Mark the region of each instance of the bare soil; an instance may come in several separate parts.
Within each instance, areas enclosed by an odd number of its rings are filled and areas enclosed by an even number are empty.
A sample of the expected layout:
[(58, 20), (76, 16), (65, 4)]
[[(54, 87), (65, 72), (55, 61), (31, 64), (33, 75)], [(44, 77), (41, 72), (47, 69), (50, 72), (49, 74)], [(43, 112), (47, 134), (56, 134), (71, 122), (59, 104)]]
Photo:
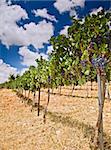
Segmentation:
[[(50, 104), (49, 104), (48, 108), (47, 121), (45, 125), (43, 122), (43, 111), (40, 112), (40, 116), (38, 118), (36, 108), (31, 112), (31, 106), (26, 103), (28, 102), (22, 102), (22, 99), (18, 98), (15, 92), (11, 90), (3, 89), (0, 90), (0, 150), (91, 150), (91, 140), (94, 134), (94, 129), (96, 124), (98, 112), (97, 90), (97, 86), (93, 82), (93, 91), (90, 90), (90, 83), (80, 88), (78, 86), (73, 92), (73, 96), (66, 96), (71, 94), (71, 87), (62, 87), (61, 95), (58, 94), (58, 89), (54, 89), (55, 94), (51, 94)], [(111, 101), (109, 102), (106, 98), (104, 109), (104, 140), (105, 150), (111, 150)], [(47, 93), (42, 91), (41, 96), (41, 105), (45, 107), (47, 99)], [(88, 95), (89, 98), (87, 98), (87, 93)]]

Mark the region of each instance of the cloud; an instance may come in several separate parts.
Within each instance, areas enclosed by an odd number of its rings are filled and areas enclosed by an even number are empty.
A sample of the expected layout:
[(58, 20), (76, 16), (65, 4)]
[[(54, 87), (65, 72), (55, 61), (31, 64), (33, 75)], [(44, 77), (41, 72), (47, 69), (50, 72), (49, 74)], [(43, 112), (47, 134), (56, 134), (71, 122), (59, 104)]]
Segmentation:
[(84, 7), (85, 3), (85, 0), (72, 0), (74, 6), (76, 7), (77, 6)]
[(53, 46), (48, 46), (47, 53), (47, 54), (51, 54), (51, 53), (53, 50)]
[(100, 7), (97, 9), (93, 9), (91, 13), (89, 14), (91, 15), (93, 14), (98, 15), (96, 14), (104, 8)]
[(44, 43), (48, 43), (49, 40), (54, 33), (54, 28), (51, 22), (48, 22), (48, 23), (44, 20), (36, 24), (34, 22), (28, 23), (30, 24), (26, 24), (22, 27), (19, 27), (16, 23), (22, 19), (28, 19), (28, 15), (26, 11), (18, 5), (9, 5), (5, 2), (2, 0), (2, 2), (0, 2), (1, 6), (0, 4), (0, 41), (5, 45), (8, 47), (11, 45), (26, 46), (30, 45), (31, 44), (36, 48), (42, 48), (44, 47)]
[(73, 4), (72, 1), (68, 0), (56, 0), (56, 2), (54, 4), (55, 8), (61, 13), (65, 12), (66, 11), (70, 11)]
[(40, 57), (41, 55), (43, 59), (48, 60), (48, 55), (44, 53), (40, 53)]
[(69, 26), (64, 26), (64, 27), (60, 32), (60, 34), (63, 34), (67, 36), (68, 34), (68, 30)]
[(36, 61), (34, 60), (39, 59), (40, 59), (40, 55), (41, 57), (42, 55), (43, 59), (48, 59), (48, 55), (47, 55), (43, 53), (34, 52), (30, 51), (27, 47), (23, 46), (25, 47), (21, 47), (19, 50), (19, 52), (18, 52), (21, 57), (21, 61), (23, 62), (21, 62), (23, 66), (28, 66), (26, 67), (32, 66), (30, 65), (36, 66)]
[(46, 8), (41, 9), (33, 10), (33, 12), (37, 18), (39, 16), (46, 19), (47, 19), (51, 21), (57, 22), (56, 18), (55, 17), (55, 16), (48, 14), (48, 12)]
[(27, 44), (25, 45), (29, 45), (31, 44), (36, 48), (43, 48), (45, 43), (48, 43), (50, 39), (54, 33), (54, 29), (52, 24), (53, 23), (49, 22), (48, 23), (44, 20), (40, 22), (36, 25), (35, 23), (26, 24), (24, 27), (25, 29), (24, 33), (26, 38)]
[(21, 61), (22, 65), (27, 66), (28, 66), (28, 67), (32, 65), (36, 66), (36, 64), (35, 60), (40, 57), (38, 52), (34, 52), (30, 51), (27, 47), (23, 46), (25, 47), (21, 47), (19, 50), (19, 52), (18, 52), (21, 57), (22, 63)]
[(78, 19), (78, 16), (75, 10), (76, 9), (71, 9), (70, 12), (70, 16), (76, 18), (74, 19)]
[(13, 67), (8, 64), (4, 63), (2, 59), (0, 59), (0, 83), (2, 83), (8, 80), (9, 75), (11, 74), (15, 74), (16, 76), (17, 72), (17, 69)]
[(22, 76), (25, 72), (26, 71), (30, 70), (29, 69), (28, 66), (27, 68), (23, 68), (23, 69), (19, 71), (20, 76)]
[(54, 7), (61, 13), (68, 11), (71, 11), (74, 7), (81, 6), (79, 7), (84, 7), (85, 1), (86, 0), (56, 0), (55, 4), (54, 2)]
[(23, 45), (23, 37), (21, 35), (22, 29), (17, 26), (16, 22), (20, 20), (20, 19), (24, 19), (28, 18), (28, 16), (25, 10), (23, 10), (20, 6), (16, 5), (8, 6), (8, 4), (4, 2), (2, 2), (2, 4), (0, 6), (0, 39), (4, 45), (5, 44), (8, 48), (9, 45), (15, 44), (20, 45), (22, 43)]

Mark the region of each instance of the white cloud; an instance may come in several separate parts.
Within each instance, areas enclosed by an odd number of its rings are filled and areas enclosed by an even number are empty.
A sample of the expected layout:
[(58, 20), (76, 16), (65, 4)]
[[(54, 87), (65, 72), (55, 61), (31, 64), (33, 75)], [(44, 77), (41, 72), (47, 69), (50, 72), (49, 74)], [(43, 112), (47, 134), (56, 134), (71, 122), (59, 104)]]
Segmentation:
[(42, 55), (43, 59), (48, 59), (48, 55), (47, 55), (43, 53), (34, 52), (30, 51), (27, 47), (22, 47), (18, 50), (20, 51), (18, 52), (21, 57), (22, 63), (21, 61), (22, 65), (23, 65), (28, 67), (32, 65), (35, 66), (37, 65), (36, 60), (35, 62), (36, 59), (40, 59), (40, 55), (41, 57)]
[(60, 32), (60, 34), (63, 34), (67, 36), (68, 34), (68, 30), (69, 26), (64, 26), (64, 30), (63, 28)]
[(91, 15), (93, 14), (98, 15), (96, 14), (104, 8), (100, 7), (97, 9), (93, 9), (91, 13), (89, 14)]
[(70, 16), (75, 17), (73, 18), (78, 19), (78, 16), (75, 10), (76, 9), (71, 9), (70, 12)]
[(36, 17), (39, 16), (43, 18), (45, 18), (51, 21), (53, 21), (57, 22), (56, 18), (55, 17), (55, 16), (48, 14), (48, 12), (46, 8), (41, 9), (33, 10), (33, 14), (34, 13)]
[(84, 7), (85, 3), (85, 0), (72, 0), (73, 3), (75, 7), (77, 6)]
[(30, 68), (23, 68), (23, 69), (19, 71), (20, 76), (22, 76), (25, 72), (26, 71), (30, 70), (28, 69)]
[(53, 50), (53, 46), (48, 46), (47, 53), (47, 54), (51, 54), (51, 53)]
[(8, 6), (7, 3), (2, 3), (2, 5), (0, 5), (0, 39), (4, 45), (5, 44), (8, 48), (9, 45), (15, 44), (20, 45), (22, 43), (23, 45), (23, 36), (21, 36), (22, 29), (17, 26), (16, 22), (20, 20), (21, 18), (25, 19), (28, 18), (26, 11), (21, 8), (20, 6), (16, 5)]
[(44, 43), (48, 43), (48, 42), (53, 34), (54, 31), (52, 23), (50, 22), (47, 23), (44, 19), (43, 21), (39, 22), (39, 24), (35, 25), (37, 24), (33, 23), (27, 24), (23, 27), (27, 30), (25, 31), (24, 32), (26, 38), (27, 44), (28, 45), (32, 44), (35, 48), (41, 48), (45, 47), (43, 45)]
[(48, 55), (44, 53), (40, 53), (40, 57), (41, 55), (43, 59), (48, 60)]
[(2, 2), (0, 2), (0, 38), (1, 42), (7, 46), (8, 47), (11, 45), (27, 46), (31, 44), (35, 47), (38, 48), (42, 48), (44, 43), (48, 43), (49, 40), (53, 34), (54, 31), (53, 26), (51, 22), (48, 23), (44, 20), (36, 24), (32, 22), (28, 24), (25, 24), (24, 27), (20, 27), (17, 25), (17, 21), (20, 21), (22, 17), (22, 19), (27, 19), (28, 17), (28, 15), (25, 10), (18, 5), (9, 5), (2, 0)]
[(11, 2), (13, 1), (9, 0), (7, 1), (8, 5), (11, 5), (13, 3)]
[(22, 63), (22, 65), (27, 66), (28, 66), (28, 67), (32, 65), (36, 66), (36, 64), (35, 60), (40, 57), (38, 52), (33, 52), (31, 51), (26, 47), (25, 46), (20, 48), (18, 54), (19, 52), (19, 55), (23, 57), (21, 57)]
[(55, 8), (61, 13), (66, 12), (64, 11), (69, 11), (71, 8), (73, 4), (72, 1), (68, 0), (56, 0), (56, 2), (54, 4)]
[(16, 76), (17, 72), (17, 69), (13, 67), (8, 64), (4, 63), (2, 59), (0, 59), (0, 83), (2, 83), (6, 81), (7, 81), (8, 78), (10, 74), (15, 74)]
[(0, 0), (0, 6), (3, 5), (7, 4), (4, 2), (7, 0)]
[(61, 13), (68, 11), (72, 11), (70, 10), (77, 6), (84, 7), (85, 0), (56, 0), (56, 2), (54, 4), (55, 8)]

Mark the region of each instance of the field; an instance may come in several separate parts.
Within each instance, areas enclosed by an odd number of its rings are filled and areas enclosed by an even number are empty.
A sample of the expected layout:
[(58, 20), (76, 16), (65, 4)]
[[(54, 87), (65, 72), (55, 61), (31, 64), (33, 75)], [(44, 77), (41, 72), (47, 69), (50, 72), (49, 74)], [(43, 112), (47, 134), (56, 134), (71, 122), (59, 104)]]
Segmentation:
[[(62, 87), (62, 95), (56, 94), (51, 94), (50, 102), (48, 107), (48, 111), (46, 124), (44, 124), (42, 119), (43, 111), (40, 112), (40, 116), (38, 118), (36, 109), (35, 107), (31, 113), (31, 106), (26, 103), (28, 102), (22, 102), (21, 98), (17, 97), (16, 93), (11, 90), (5, 89), (0, 89), (0, 150), (91, 150), (91, 140), (94, 134), (94, 129), (96, 124), (98, 112), (97, 89), (96, 85), (97, 84), (93, 83), (93, 90), (91, 93), (90, 87), (90, 83), (81, 87), (77, 87), (73, 92), (73, 96), (65, 96), (71, 93), (71, 87)], [(105, 150), (111, 150), (111, 102), (106, 99), (104, 109), (104, 140)], [(47, 97), (47, 93), (42, 90), (41, 97), (41, 105), (45, 108)], [(54, 89), (54, 93), (58, 93), (58, 89)], [(87, 98), (87, 90), (88, 92), (88, 98)]]

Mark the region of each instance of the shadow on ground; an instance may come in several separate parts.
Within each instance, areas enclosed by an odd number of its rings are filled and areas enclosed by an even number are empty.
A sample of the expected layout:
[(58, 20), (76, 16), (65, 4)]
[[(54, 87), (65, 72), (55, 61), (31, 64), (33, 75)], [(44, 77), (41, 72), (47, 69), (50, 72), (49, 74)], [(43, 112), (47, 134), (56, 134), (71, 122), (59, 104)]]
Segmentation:
[[(86, 137), (89, 141), (89, 143), (91, 150), (93, 150), (94, 146), (93, 148), (94, 145), (92, 144), (93, 142), (95, 130), (94, 127), (90, 126), (92, 125), (86, 124), (84, 123), (74, 119), (72, 117), (68, 116), (63, 116), (63, 114), (53, 112), (49, 112), (49, 110), (47, 115), (51, 118), (50, 119), (51, 121), (57, 123), (62, 123), (63, 126), (67, 126), (73, 128), (78, 128), (76, 129), (81, 130), (84, 136), (85, 139)], [(111, 150), (111, 136), (110, 136), (105, 133), (104, 134), (104, 150)], [(23, 102), (29, 105), (32, 105), (32, 100), (25, 97), (21, 94), (16, 93), (18, 94), (17, 95), (22, 101)], [(40, 106), (40, 109), (41, 111), (45, 109), (44, 108), (41, 104)], [(32, 111), (33, 109), (36, 110), (37, 106), (37, 105), (33, 106), (32, 107)]]

